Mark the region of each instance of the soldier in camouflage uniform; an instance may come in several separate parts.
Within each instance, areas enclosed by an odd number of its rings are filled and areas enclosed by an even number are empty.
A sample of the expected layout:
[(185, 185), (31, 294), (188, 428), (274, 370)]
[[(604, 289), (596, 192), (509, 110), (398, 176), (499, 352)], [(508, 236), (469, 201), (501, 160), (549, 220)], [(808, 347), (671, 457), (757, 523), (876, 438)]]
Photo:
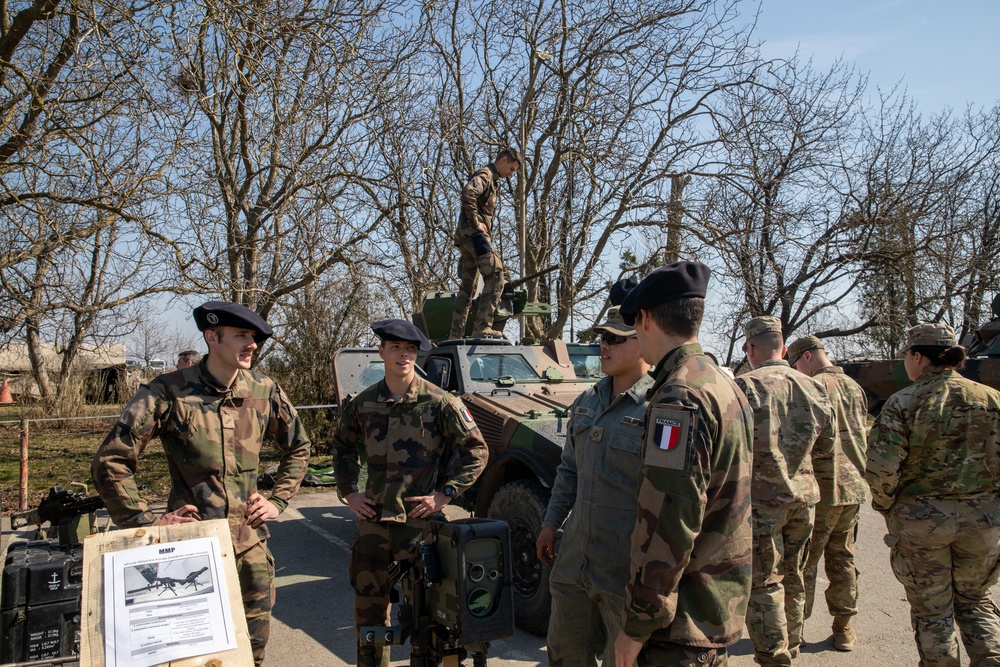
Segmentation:
[[(548, 665), (555, 667), (596, 666), (600, 656), (607, 666), (614, 662), (614, 642), (621, 628), (625, 586), (629, 567), (629, 544), (608, 526), (631, 525), (636, 515), (636, 479), (640, 466), (639, 454), (647, 392), (654, 380), (648, 375), (649, 365), (642, 359), (633, 326), (624, 325), (617, 306), (609, 309), (607, 321), (593, 328), (601, 337), (601, 370), (606, 375), (571, 405), (567, 441), (535, 548), (540, 562), (553, 564), (549, 579), (552, 601), (547, 640)], [(566, 522), (557, 558), (555, 553), (556, 531)]]
[(655, 270), (627, 295), (620, 312), (627, 324), (635, 323), (640, 350), (647, 363), (656, 362), (654, 383), (649, 392), (640, 456), (642, 461), (638, 482), (638, 510), (631, 541), (631, 562), (626, 591), (624, 626), (615, 643), (617, 667), (657, 665), (727, 665), (727, 648), (741, 637), (751, 581), (751, 457), (752, 413), (737, 386), (703, 352), (698, 337), (710, 271), (703, 263), (681, 261)]
[(521, 165), (521, 156), (515, 149), (505, 148), (499, 152), (494, 162), (476, 171), (463, 189), (461, 195), (461, 211), (454, 239), (460, 255), (458, 271), (460, 282), (450, 334), (451, 339), (463, 338), (477, 276), (481, 274), (484, 283), (473, 328), (473, 337), (502, 337), (503, 333), (492, 329), (494, 315), (497, 309), (504, 285), (503, 265), (492, 244), (492, 225), (498, 198), (499, 180), (511, 177)]
[[(254, 312), (236, 303), (210, 301), (195, 309), (194, 316), (210, 353), (196, 365), (161, 375), (138, 390), (95, 455), (91, 474), (113, 520), (120, 527), (139, 527), (155, 523), (164, 525), (212, 519), (229, 520), (243, 602), (255, 663), (258, 667), (263, 661), (274, 597), (274, 561), (267, 547), (268, 530), (265, 522), (278, 516), (298, 489), (308, 465), (310, 443), (299, 417), (281, 388), (267, 377), (250, 370), (253, 351), (273, 333), (269, 325)], [(134, 480), (139, 456), (156, 436), (160, 439), (167, 457), (172, 485), (166, 513), (155, 521)], [(282, 455), (271, 497), (265, 499), (256, 489), (259, 457), (264, 433), (270, 434)]]
[(946, 324), (924, 324), (908, 330), (903, 364), (913, 384), (892, 395), (883, 407), (870, 434), (866, 478), (872, 493), (872, 506), (886, 518), (892, 570), (904, 588), (911, 607), (911, 620), (922, 667), (958, 667), (961, 661), (954, 627), (957, 623), (971, 666), (1000, 665), (1000, 614), (988, 591), (997, 582), (1000, 560), (1000, 392), (960, 376), (956, 371), (965, 361), (965, 349), (955, 345), (954, 331)]
[[(815, 509), (815, 522), (805, 568), (805, 601), (804, 618), (810, 617), (814, 601), (819, 559), (824, 558), (826, 576), (830, 583), (826, 591), (827, 608), (833, 619), (833, 645), (838, 650), (851, 651), (857, 638), (849, 620), (858, 613), (857, 575), (854, 554), (860, 504), (867, 500), (867, 486), (864, 478), (868, 424), (867, 402), (864, 390), (839, 367), (832, 364), (826, 354), (822, 341), (815, 336), (807, 335), (797, 339), (788, 348), (788, 363), (797, 370), (823, 383), (832, 405), (838, 436), (830, 465), (817, 467), (816, 475), (820, 490), (820, 500)], [(814, 450), (814, 462), (820, 453)], [(832, 475), (822, 474), (828, 469)]]
[(791, 369), (782, 358), (785, 352), (780, 320), (772, 315), (752, 318), (745, 328), (745, 350), (752, 370), (736, 377), (736, 382), (746, 395), (754, 415), (753, 458), (753, 584), (747, 616), (747, 627), (755, 648), (755, 659), (761, 666), (789, 665), (798, 652), (801, 641), (805, 598), (803, 568), (814, 521), (814, 506), (821, 499), (813, 464), (828, 476), (836, 439), (832, 407), (822, 384)]
[[(380, 339), (379, 354), (385, 363), (385, 378), (364, 390), (346, 406), (340, 425), (333, 437), (335, 475), (339, 492), (359, 520), (358, 535), (350, 553), (349, 576), (355, 592), (354, 613), (357, 632), (361, 627), (387, 625), (390, 587), (387, 570), (393, 561), (410, 556), (410, 550), (426, 528), (428, 520), (439, 516), (445, 505), (472, 485), (486, 465), (488, 454), (486, 444), (468, 409), (455, 397), (415, 375), (415, 363), (418, 350), (430, 350), (430, 344), (419, 329), (404, 320), (384, 320), (371, 326)], [(366, 488), (359, 491), (360, 455), (365, 455), (368, 476)], [(384, 667), (389, 665), (390, 651), (376, 648), (377, 662)], [(449, 463), (445, 478), (438, 477), (442, 465)]]

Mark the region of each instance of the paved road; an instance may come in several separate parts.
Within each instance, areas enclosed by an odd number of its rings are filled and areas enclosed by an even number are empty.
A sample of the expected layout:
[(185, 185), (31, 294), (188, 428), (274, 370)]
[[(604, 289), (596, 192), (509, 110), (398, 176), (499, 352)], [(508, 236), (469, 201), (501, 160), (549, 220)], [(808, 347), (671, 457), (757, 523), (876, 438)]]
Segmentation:
[[(278, 565), (278, 598), (266, 665), (306, 667), (352, 664), (354, 653), (351, 603), (352, 595), (347, 576), (347, 556), (354, 532), (354, 521), (349, 509), (338, 501), (334, 493), (302, 494), (273, 526), (270, 544)], [(853, 653), (837, 653), (829, 644), (831, 620), (820, 597), (814, 617), (808, 621), (802, 653), (796, 666), (893, 667), (918, 664), (910, 626), (908, 608), (902, 588), (888, 569), (888, 548), (883, 544), (884, 523), (880, 515), (866, 507), (862, 512), (859, 535), (859, 555), (861, 612), (855, 622), (860, 639)], [(512, 638), (492, 643), (489, 663), (498, 666), (547, 664), (544, 639), (519, 631)], [(729, 650), (733, 667), (753, 666), (752, 646), (746, 637)], [(397, 647), (393, 653), (393, 665), (408, 664), (408, 651)], [(994, 601), (1000, 601), (1000, 589), (994, 588)]]
[[(277, 563), (277, 597), (265, 667), (327, 667), (353, 664), (355, 651), (353, 633), (352, 594), (347, 575), (348, 551), (355, 532), (355, 521), (348, 508), (339, 502), (335, 493), (300, 493), (278, 520), (272, 523), (270, 546)], [(807, 623), (803, 652), (795, 664), (799, 667), (895, 667), (918, 664), (903, 590), (888, 569), (888, 548), (883, 544), (884, 524), (881, 517), (869, 509), (863, 509), (859, 535), (859, 555), (861, 612), (855, 623), (860, 638), (853, 653), (838, 653), (828, 644), (831, 620), (820, 597), (815, 614)], [(547, 664), (544, 639), (518, 630), (513, 637), (492, 643), (489, 663), (497, 667)], [(729, 649), (733, 667), (752, 667), (752, 646), (746, 637)], [(396, 647), (392, 652), (393, 665), (408, 665), (408, 648)], [(28, 533), (11, 534), (5, 518), (4, 546), (11, 537), (28, 537)], [(993, 599), (1000, 603), (1000, 588), (994, 588)]]

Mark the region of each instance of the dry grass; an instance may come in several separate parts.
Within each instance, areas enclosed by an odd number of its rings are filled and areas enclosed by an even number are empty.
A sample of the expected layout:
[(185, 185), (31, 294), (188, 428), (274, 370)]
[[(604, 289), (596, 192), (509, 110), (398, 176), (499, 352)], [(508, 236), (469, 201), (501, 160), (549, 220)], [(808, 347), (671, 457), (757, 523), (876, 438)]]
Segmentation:
[[(90, 476), (90, 466), (93, 455), (112, 427), (122, 407), (115, 405), (85, 406), (85, 414), (94, 416), (111, 415), (116, 416), (100, 419), (76, 419), (64, 421), (29, 421), (28, 436), (28, 507), (35, 507), (51, 486), (60, 485), (65, 487), (71, 482), (82, 482), (93, 492)], [(19, 497), (20, 451), (20, 424), (0, 424), (0, 496), (5, 513), (17, 509)], [(144, 485), (143, 496), (150, 502), (164, 502), (169, 492), (169, 474), (166, 457), (158, 442), (153, 442), (140, 459), (136, 478), (137, 484)], [(45, 418), (39, 409), (2, 406), (0, 410), (0, 421)], [(272, 449), (262, 452), (261, 470), (278, 460), (278, 453)]]

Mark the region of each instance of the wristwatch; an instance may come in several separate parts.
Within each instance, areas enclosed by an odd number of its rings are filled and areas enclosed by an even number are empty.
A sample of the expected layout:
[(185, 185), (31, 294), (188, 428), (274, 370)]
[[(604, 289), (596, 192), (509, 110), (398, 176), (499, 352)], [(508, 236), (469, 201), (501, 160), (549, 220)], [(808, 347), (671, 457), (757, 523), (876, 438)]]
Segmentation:
[(450, 499), (453, 499), (457, 494), (456, 488), (450, 485), (445, 485), (442, 489), (443, 494)]

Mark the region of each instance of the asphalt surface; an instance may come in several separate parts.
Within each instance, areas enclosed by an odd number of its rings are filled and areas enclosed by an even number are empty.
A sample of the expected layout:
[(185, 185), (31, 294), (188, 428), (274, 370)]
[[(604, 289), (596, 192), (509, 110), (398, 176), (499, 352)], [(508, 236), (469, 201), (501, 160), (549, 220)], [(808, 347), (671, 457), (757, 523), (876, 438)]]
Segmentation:
[[(265, 666), (270, 667), (323, 667), (355, 664), (352, 606), (353, 593), (348, 581), (347, 568), (349, 549), (355, 533), (355, 518), (332, 492), (299, 494), (280, 518), (270, 524), (272, 539), (268, 542), (277, 563), (277, 597)], [(836, 652), (829, 643), (831, 621), (820, 593), (813, 617), (807, 621), (804, 646), (795, 664), (802, 667), (823, 666), (892, 667), (917, 664), (918, 660), (909, 621), (909, 611), (902, 588), (890, 572), (883, 519), (869, 508), (863, 508), (859, 533), (858, 562), (861, 612), (853, 623), (859, 637), (856, 649), (850, 653)], [(498, 666), (547, 664), (545, 639), (517, 630), (512, 637), (492, 643), (488, 663)], [(750, 667), (753, 663), (751, 642), (745, 637), (729, 649), (733, 667)], [(393, 665), (409, 665), (408, 647), (393, 647), (392, 658)], [(4, 548), (11, 538), (27, 538), (29, 533), (11, 533), (5, 517)], [(993, 588), (993, 600), (1000, 603), (1000, 588)], [(821, 567), (820, 589), (825, 586)]]

